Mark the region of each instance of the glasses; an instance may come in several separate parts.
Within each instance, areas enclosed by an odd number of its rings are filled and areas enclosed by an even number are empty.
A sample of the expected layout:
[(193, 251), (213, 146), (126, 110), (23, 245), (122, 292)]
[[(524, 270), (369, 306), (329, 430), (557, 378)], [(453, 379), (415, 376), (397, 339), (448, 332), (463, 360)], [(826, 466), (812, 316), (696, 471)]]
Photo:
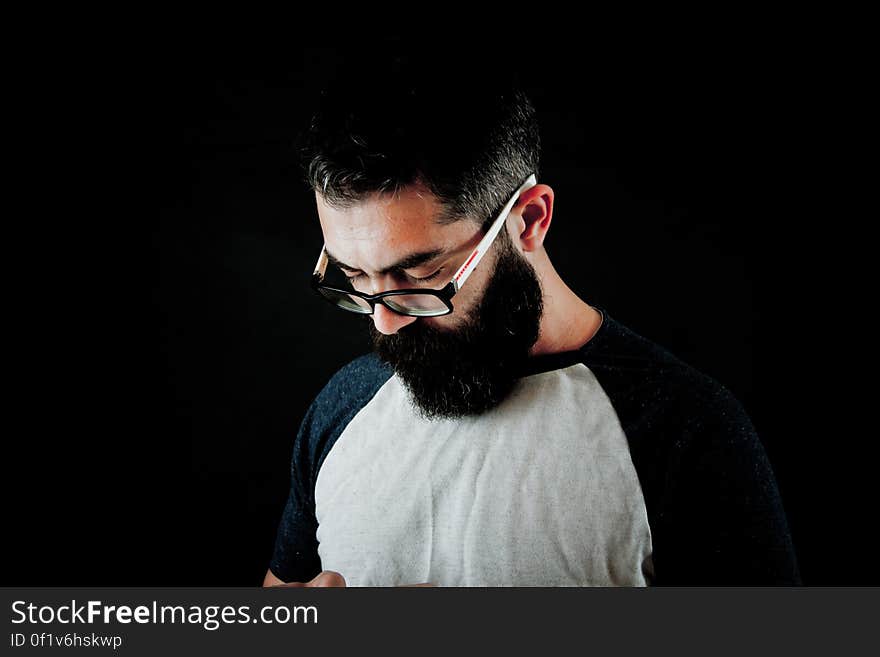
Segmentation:
[(413, 288), (390, 290), (372, 295), (352, 290), (327, 286), (322, 283), (329, 260), (325, 245), (322, 250), (311, 280), (312, 288), (329, 302), (347, 311), (362, 314), (373, 314), (376, 304), (380, 303), (391, 311), (401, 315), (420, 317), (432, 317), (450, 314), (454, 309), (451, 299), (458, 292), (498, 235), (515, 203), (522, 193), (537, 184), (536, 176), (532, 173), (511, 197), (495, 219), (485, 235), (471, 253), (449, 283), (441, 289)]

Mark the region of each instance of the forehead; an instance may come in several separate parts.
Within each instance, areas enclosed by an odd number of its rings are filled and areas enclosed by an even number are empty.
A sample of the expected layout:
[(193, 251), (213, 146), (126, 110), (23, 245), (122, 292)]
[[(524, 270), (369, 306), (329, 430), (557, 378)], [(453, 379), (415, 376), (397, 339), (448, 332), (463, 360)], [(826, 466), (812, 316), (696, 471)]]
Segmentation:
[(393, 194), (375, 194), (350, 208), (335, 208), (325, 203), (323, 197), (316, 192), (317, 209), (327, 250), (343, 262), (367, 272), (378, 271), (413, 253), (437, 249), (452, 250), (471, 238), (477, 230), (476, 223), (469, 221), (457, 221), (443, 225), (436, 220), (444, 214), (444, 208), (431, 192), (420, 186), (409, 186)]

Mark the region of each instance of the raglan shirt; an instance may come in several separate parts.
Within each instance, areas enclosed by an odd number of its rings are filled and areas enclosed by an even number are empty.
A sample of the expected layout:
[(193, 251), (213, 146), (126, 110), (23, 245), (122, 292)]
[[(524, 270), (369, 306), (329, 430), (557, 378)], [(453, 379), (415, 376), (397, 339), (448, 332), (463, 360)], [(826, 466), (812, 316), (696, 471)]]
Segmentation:
[(483, 414), (455, 419), (426, 420), (417, 413), (400, 378), (374, 354), (363, 355), (338, 371), (311, 404), (293, 444), (290, 493), (281, 518), (270, 568), (282, 581), (309, 581), (323, 569), (341, 572), (349, 586), (387, 586), (429, 582), (443, 586), (793, 585), (801, 583), (792, 542), (773, 472), (752, 423), (738, 400), (722, 385), (613, 319), (604, 308), (593, 305), (603, 316), (599, 330), (580, 349), (528, 358), (512, 392), (498, 406)]

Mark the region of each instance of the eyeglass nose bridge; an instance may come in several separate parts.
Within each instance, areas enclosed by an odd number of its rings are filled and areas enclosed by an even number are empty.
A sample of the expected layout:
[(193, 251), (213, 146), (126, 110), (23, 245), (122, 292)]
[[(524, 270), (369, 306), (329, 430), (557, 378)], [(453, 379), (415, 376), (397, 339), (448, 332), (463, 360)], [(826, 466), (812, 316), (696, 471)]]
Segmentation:
[(380, 305), (390, 312), (397, 316), (404, 317), (413, 317), (412, 315), (398, 310), (391, 306), (386, 300), (390, 295), (371, 300), (367, 300), (370, 305), (371, 309), (370, 315), (375, 316), (376, 314), (376, 306)]

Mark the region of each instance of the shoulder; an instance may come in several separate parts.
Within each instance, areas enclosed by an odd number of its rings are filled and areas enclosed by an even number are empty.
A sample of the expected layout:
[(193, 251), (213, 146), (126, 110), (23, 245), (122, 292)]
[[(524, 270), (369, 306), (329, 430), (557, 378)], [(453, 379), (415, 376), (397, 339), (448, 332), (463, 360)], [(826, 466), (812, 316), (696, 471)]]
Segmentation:
[(799, 583), (798, 569), (785, 514), (771, 464), (744, 405), (725, 385), (675, 356), (671, 352), (606, 316), (606, 324), (596, 343), (582, 347), (584, 364), (593, 372), (611, 401), (625, 433), (644, 496), (655, 546), (653, 557), (659, 584), (758, 584)]
[(366, 405), (391, 376), (393, 372), (391, 368), (380, 360), (374, 353), (368, 353), (354, 359), (335, 372), (313, 401), (304, 423), (309, 425), (313, 432), (346, 423), (362, 408)]
[(390, 378), (392, 371), (390, 367), (381, 361), (375, 353), (368, 353), (354, 359), (335, 372), (315, 399), (322, 403), (348, 403), (355, 402), (365, 396), (371, 396)]
[(740, 403), (728, 388), (715, 379), (682, 360), (666, 348), (644, 337), (616, 320), (603, 311), (604, 319), (601, 329), (592, 340), (582, 347), (582, 360), (608, 390), (614, 401), (623, 403), (638, 399), (641, 409), (664, 409), (671, 413), (687, 414), (690, 419), (704, 415), (741, 416), (744, 412)]
[(616, 411), (630, 443), (637, 465), (653, 467), (668, 460), (671, 453), (694, 452), (718, 456), (730, 450), (762, 459), (762, 450), (750, 418), (741, 402), (730, 389), (714, 378), (683, 361), (667, 349), (646, 338), (605, 314), (605, 320), (599, 333), (582, 348), (583, 363), (589, 368), (602, 386)]

